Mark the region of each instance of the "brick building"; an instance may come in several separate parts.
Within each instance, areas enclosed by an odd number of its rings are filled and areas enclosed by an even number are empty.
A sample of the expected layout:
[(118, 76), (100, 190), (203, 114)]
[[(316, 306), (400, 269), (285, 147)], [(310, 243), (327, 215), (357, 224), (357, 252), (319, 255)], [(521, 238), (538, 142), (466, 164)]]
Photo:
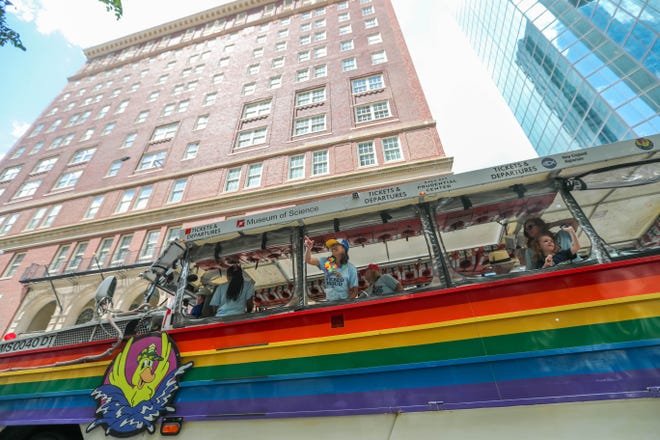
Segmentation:
[(312, 1), (308, 0), (241, 0), (87, 49), (87, 62), (0, 163), (0, 294), (4, 305), (0, 314), (0, 329), (20, 333), (71, 326), (93, 318), (95, 288), (105, 273), (119, 276), (116, 307), (126, 309), (140, 301), (146, 285), (135, 277), (152, 261), (164, 243), (179, 235), (184, 227), (266, 209), (285, 206), (370, 187), (450, 172), (451, 161), (444, 153), (392, 7), (389, 0)]

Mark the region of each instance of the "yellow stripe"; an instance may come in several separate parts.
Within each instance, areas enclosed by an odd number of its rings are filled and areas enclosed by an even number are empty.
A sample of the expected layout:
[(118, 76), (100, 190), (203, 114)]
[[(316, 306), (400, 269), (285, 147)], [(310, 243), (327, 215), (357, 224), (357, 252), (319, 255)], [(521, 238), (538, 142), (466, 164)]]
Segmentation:
[[(660, 293), (590, 302), (587, 308), (584, 303), (471, 318), (435, 323), (343, 335), (278, 342), (264, 345), (215, 351), (211, 350), (182, 353), (183, 362), (193, 361), (198, 367), (266, 361), (323, 355), (327, 355), (437, 343), (536, 331), (559, 329), (590, 324), (597, 324), (660, 316)], [(0, 373), (0, 385), (19, 383), (102, 376), (109, 362), (105, 361), (85, 364)]]
[(636, 297), (634, 301), (624, 301), (619, 298), (591, 303), (590, 308), (567, 306), (555, 307), (531, 311), (502, 314), (495, 317), (483, 317), (457, 320), (448, 322), (375, 331), (346, 335), (281, 342), (262, 346), (256, 346), (218, 351), (188, 352), (184, 356), (184, 362), (194, 361), (196, 367), (266, 361), (322, 355), (327, 355), (437, 343), (536, 331), (559, 329), (590, 324), (597, 324), (660, 316), (660, 294), (649, 294), (644, 298)]

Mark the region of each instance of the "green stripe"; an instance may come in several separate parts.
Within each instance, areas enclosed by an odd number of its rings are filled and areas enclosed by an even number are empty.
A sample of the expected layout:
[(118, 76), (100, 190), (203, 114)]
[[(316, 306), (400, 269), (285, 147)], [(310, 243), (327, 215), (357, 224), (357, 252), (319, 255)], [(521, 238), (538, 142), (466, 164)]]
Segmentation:
[[(447, 342), (337, 354), (333, 354), (298, 358), (192, 368), (184, 376), (184, 382), (202, 380), (219, 381), (233, 379), (361, 368), (469, 358), (482, 356), (529, 352), (544, 350), (615, 343), (660, 338), (660, 317), (642, 319), (512, 334)], [(93, 377), (13, 384), (0, 387), (0, 396), (12, 395), (48, 393), (79, 390), (88, 391), (102, 384), (102, 376)]]

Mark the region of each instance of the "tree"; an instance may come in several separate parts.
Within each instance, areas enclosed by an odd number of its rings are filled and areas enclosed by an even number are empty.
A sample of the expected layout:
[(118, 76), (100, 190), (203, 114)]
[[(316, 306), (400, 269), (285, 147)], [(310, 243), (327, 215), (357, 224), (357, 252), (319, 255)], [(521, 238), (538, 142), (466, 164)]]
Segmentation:
[[(0, 47), (10, 43), (15, 47), (25, 51), (26, 49), (22, 42), (18, 33), (7, 26), (6, 21), (6, 8), (13, 5), (10, 0), (0, 0)], [(106, 5), (107, 12), (113, 12), (117, 19), (121, 18), (123, 14), (123, 9), (121, 0), (97, 0)]]

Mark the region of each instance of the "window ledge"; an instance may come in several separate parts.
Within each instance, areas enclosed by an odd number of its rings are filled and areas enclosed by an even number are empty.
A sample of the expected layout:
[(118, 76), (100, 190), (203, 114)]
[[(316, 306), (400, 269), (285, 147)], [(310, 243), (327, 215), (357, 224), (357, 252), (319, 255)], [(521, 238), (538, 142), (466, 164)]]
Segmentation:
[(307, 104), (299, 106), (296, 107), (296, 110), (303, 110), (312, 108), (317, 107), (323, 106), (324, 105), (326, 101), (322, 101), (320, 102)]
[(369, 95), (376, 94), (384, 92), (385, 88), (378, 88), (380, 89), (368, 90), (363, 92), (355, 93), (354, 96), (356, 98)]

